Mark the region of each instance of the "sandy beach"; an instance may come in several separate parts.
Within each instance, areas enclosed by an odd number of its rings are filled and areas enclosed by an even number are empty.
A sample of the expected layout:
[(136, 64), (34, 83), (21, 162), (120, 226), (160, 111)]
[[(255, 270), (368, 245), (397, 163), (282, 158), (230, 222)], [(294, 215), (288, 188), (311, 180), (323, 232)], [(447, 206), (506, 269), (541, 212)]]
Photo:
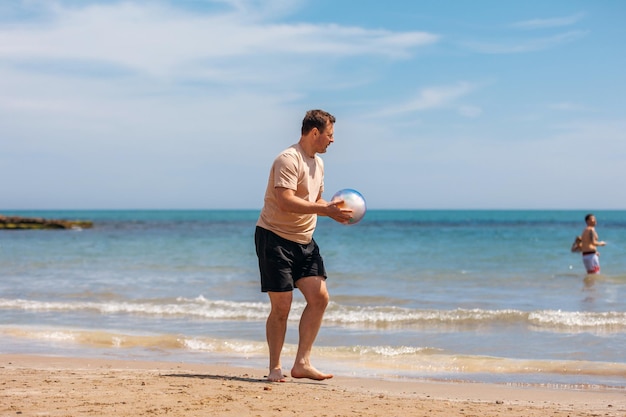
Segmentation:
[(290, 379), (283, 383), (266, 383), (263, 370), (239, 368), (217, 364), (195, 364), (18, 355), (0, 355), (0, 416), (153, 416), (157, 415), (180, 416), (253, 416), (260, 417), (297, 415), (302, 417), (325, 416), (329, 417), (350, 416), (547, 416), (626, 416), (626, 394), (622, 391), (583, 389), (572, 390), (537, 387), (518, 387), (490, 384), (406, 381), (337, 377), (323, 382)]

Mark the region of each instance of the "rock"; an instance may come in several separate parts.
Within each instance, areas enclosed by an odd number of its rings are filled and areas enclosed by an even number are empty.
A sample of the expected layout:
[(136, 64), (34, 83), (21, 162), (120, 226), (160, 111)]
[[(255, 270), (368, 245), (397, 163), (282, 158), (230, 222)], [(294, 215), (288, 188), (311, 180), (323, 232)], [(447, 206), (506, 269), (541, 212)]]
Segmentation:
[(93, 227), (93, 222), (89, 221), (75, 220), (62, 220), (38, 218), (32, 218), (13, 216), (6, 216), (0, 215), (0, 230), (14, 230), (37, 229), (84, 229)]

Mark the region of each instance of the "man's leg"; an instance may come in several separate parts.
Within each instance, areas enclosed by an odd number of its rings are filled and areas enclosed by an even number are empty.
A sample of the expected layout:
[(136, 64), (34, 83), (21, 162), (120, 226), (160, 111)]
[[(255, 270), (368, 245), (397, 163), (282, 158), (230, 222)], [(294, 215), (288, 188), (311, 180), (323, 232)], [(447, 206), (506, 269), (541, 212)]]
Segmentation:
[(333, 374), (324, 374), (313, 367), (310, 362), (310, 356), (313, 344), (320, 329), (324, 313), (329, 301), (329, 295), (327, 290), (326, 283), (323, 277), (316, 276), (312, 277), (301, 278), (296, 284), (304, 296), (307, 303), (300, 320), (299, 331), (299, 342), (298, 349), (294, 365), (291, 371), (291, 376), (295, 378), (307, 378), (317, 380), (321, 380), (332, 378)]
[(293, 294), (290, 290), (289, 292), (268, 292), (271, 305), (271, 310), (266, 323), (266, 335), (269, 351), (269, 372), (267, 379), (273, 382), (285, 382), (280, 359), (282, 349), (284, 344), (287, 326), (287, 322), (292, 301)]

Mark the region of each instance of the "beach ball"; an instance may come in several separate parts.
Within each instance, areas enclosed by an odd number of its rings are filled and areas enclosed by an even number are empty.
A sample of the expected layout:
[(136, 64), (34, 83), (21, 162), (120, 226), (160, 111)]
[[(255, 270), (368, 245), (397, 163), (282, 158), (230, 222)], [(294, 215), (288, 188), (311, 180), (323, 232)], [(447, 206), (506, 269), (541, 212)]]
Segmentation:
[(366, 212), (366, 203), (364, 198), (361, 193), (353, 189), (342, 189), (335, 193), (330, 201), (338, 200), (339, 199), (343, 200), (343, 204), (337, 205), (341, 208), (348, 208), (352, 210), (352, 217), (347, 224), (355, 224), (359, 222), (364, 216)]

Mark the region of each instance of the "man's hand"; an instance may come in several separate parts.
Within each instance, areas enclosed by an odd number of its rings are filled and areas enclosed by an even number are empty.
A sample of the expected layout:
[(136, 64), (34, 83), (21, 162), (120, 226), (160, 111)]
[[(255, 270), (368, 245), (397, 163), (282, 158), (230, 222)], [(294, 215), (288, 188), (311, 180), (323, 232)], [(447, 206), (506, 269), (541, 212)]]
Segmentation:
[(345, 200), (339, 199), (332, 201), (328, 203), (326, 208), (327, 212), (326, 215), (336, 221), (343, 224), (347, 224), (352, 217), (353, 210), (348, 208), (343, 208), (342, 206)]

